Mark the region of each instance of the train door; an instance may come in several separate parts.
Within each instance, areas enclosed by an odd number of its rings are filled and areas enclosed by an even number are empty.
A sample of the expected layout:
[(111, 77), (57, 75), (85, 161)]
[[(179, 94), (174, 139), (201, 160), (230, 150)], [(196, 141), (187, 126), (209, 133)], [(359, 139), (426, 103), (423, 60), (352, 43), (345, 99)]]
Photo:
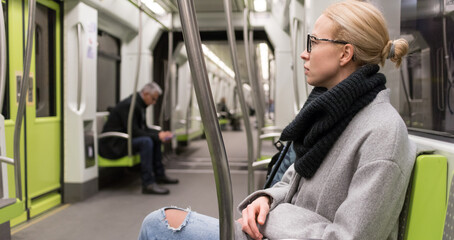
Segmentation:
[[(21, 138), (24, 145), (23, 156), (20, 161), (23, 171), (22, 180), (27, 211), (11, 221), (12, 225), (17, 224), (37, 215), (61, 203), (61, 114), (60, 101), (61, 97), (60, 82), (60, 28), (59, 5), (53, 1), (39, 0), (36, 4), (35, 27), (34, 47), (30, 72), (30, 83), (26, 98), (26, 105), (23, 131), (25, 136)], [(21, 71), (15, 68), (15, 88), (19, 89), (21, 78)], [(16, 106), (11, 104), (11, 111), (17, 111)], [(13, 1), (13, 6), (22, 4), (18, 1)], [(10, 89), (10, 94), (16, 95), (14, 89)], [(24, 15), (28, 12), (28, 6), (25, 6)], [(20, 46), (11, 46), (22, 48), (22, 42), (18, 41)], [(21, 65), (12, 61), (11, 65)], [(21, 25), (15, 25), (16, 29)]]
[(29, 88), (29, 95), (27, 100), (26, 115), (26, 155), (27, 199), (29, 202), (30, 218), (44, 211), (61, 203), (61, 196), (60, 192), (61, 184), (61, 114), (60, 101), (61, 97), (60, 80), (60, 28), (59, 5), (51, 1), (45, 0), (37, 2), (36, 7), (35, 28), (34, 61), (31, 71), (34, 75), (32, 83)]
[[(0, 61), (2, 74), (0, 74), (2, 77), (0, 100), (1, 100), (0, 106), (1, 110), (0, 121), (0, 155), (3, 161), (0, 164), (0, 229), (7, 229), (9, 228), (10, 220), (24, 212), (24, 205), (23, 201), (18, 200), (16, 194), (16, 183), (14, 173), (15, 169), (13, 165), (9, 164), (13, 158), (13, 142), (8, 140), (12, 139), (14, 128), (14, 119), (15, 114), (11, 107), (11, 103), (15, 103), (15, 96), (10, 94), (10, 81), (13, 77), (10, 78), (10, 66), (17, 66), (18, 62), (8, 57), (18, 53), (14, 50), (21, 50), (21, 48), (11, 48), (17, 45), (8, 41), (8, 37), (16, 37), (20, 40), (20, 31), (8, 31), (13, 29), (11, 26), (11, 20), (18, 19), (13, 17), (20, 16), (20, 9), (13, 5), (12, 1), (1, 1), (2, 10), (2, 14), (1, 18), (2, 26), (0, 26), (1, 36), (1, 48), (0, 53), (2, 56)], [(4, 231), (0, 230), (0, 240), (4, 237), (9, 237), (9, 232), (4, 234)]]

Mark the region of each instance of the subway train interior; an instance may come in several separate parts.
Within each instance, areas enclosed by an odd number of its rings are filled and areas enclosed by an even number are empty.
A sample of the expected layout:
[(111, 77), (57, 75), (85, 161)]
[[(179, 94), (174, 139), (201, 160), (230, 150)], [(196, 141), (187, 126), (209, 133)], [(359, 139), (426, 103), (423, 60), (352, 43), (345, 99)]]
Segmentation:
[[(174, 205), (219, 218), (221, 239), (231, 239), (232, 221), (241, 216), (235, 207), (250, 193), (265, 186), (268, 159), (278, 151), (275, 145), (283, 128), (294, 118), (304, 104), (312, 88), (306, 81), (301, 53), (318, 17), (326, 7), (339, 0), (2, 0), (0, 15), (0, 111), (0, 239), (137, 239), (143, 219), (149, 213), (162, 207)], [(406, 203), (404, 230), (400, 239), (447, 239), (454, 234), (454, 198), (450, 198), (452, 179), (454, 175), (454, 0), (369, 0), (384, 13), (391, 39), (404, 38), (410, 43), (409, 52), (398, 69), (388, 60), (380, 70), (387, 78), (386, 88), (391, 89), (391, 102), (407, 126), (410, 138), (418, 146), (419, 156), (416, 161)], [(156, 104), (146, 109), (147, 126), (158, 126), (173, 133), (171, 141), (162, 145), (163, 159), (167, 175), (180, 179), (178, 184), (165, 186), (171, 191), (168, 195), (149, 195), (141, 193), (140, 156), (130, 154), (119, 160), (103, 158), (98, 155), (98, 142), (110, 109), (149, 82), (156, 82), (163, 90)], [(130, 138), (131, 132), (126, 132), (123, 137)]]

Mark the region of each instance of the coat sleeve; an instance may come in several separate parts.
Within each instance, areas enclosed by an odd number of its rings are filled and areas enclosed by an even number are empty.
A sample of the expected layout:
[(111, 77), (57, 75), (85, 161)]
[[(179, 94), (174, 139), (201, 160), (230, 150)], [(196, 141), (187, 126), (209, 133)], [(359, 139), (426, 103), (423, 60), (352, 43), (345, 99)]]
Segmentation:
[(307, 237), (327, 239), (366, 239), (373, 240), (386, 239), (391, 231), (396, 226), (405, 195), (409, 176), (402, 172), (399, 166), (394, 162), (387, 160), (378, 160), (362, 166), (358, 169), (353, 177), (349, 188), (347, 197), (336, 211), (334, 221), (332, 222), (313, 211), (287, 203), (280, 204), (270, 211), (265, 225), (260, 228), (261, 232), (270, 239), (279, 238), (296, 238)]
[(270, 197), (272, 201), (270, 210), (276, 206), (284, 201), (286, 195), (290, 188), (291, 184), (294, 180), (293, 178), (298, 174), (296, 174), (292, 164), (289, 168), (285, 173), (280, 182), (276, 183), (273, 187), (266, 189), (257, 191), (253, 193), (247, 197), (239, 204), (238, 209), (240, 212), (256, 199), (261, 196), (266, 195)]
[[(155, 141), (160, 141), (159, 136), (159, 131), (158, 131), (154, 129), (150, 129), (146, 127), (145, 119), (142, 116), (140, 112), (141, 110), (138, 108), (136, 108), (134, 113), (132, 129), (132, 136), (135, 137), (139, 137), (146, 136), (150, 137)], [(127, 118), (126, 120), (126, 125), (127, 123)]]

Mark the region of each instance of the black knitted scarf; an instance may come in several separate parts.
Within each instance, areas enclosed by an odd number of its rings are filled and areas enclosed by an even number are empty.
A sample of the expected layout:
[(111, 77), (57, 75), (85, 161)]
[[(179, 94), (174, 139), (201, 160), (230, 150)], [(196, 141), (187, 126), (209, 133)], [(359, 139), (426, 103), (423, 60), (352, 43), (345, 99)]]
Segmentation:
[(315, 87), (312, 91), (303, 107), (295, 118), (282, 132), (280, 139), (286, 141), (293, 141), (293, 146), (297, 156), (294, 166), (297, 172), (304, 178), (309, 179), (313, 176), (336, 141), (356, 114), (363, 108), (373, 101), (378, 93), (385, 89), (386, 78), (383, 74), (379, 73), (379, 65), (364, 65), (330, 90), (320, 87)]

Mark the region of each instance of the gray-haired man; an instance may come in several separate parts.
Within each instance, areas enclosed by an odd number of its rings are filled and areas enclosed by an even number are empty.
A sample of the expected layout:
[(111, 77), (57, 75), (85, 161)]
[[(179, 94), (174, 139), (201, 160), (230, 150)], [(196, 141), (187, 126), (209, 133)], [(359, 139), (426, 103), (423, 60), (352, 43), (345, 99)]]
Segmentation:
[[(153, 129), (147, 127), (146, 122), (145, 111), (148, 106), (156, 103), (162, 92), (161, 88), (154, 82), (146, 84), (138, 94), (133, 115), (132, 132), (132, 145), (134, 154), (139, 153), (141, 158), (142, 193), (147, 194), (168, 194), (169, 190), (156, 184), (159, 183), (174, 184), (178, 183), (178, 179), (172, 179), (166, 176), (164, 167), (162, 163), (161, 142), (167, 142), (172, 138), (173, 134), (168, 131), (160, 131)], [(111, 131), (127, 133), (127, 126), (129, 110), (132, 98), (132, 95), (117, 104), (110, 112), (109, 117), (103, 129), (103, 132), (111, 132)], [(103, 157), (111, 159), (117, 159), (127, 155), (127, 140), (120, 138), (112, 138), (104, 138), (99, 141), (99, 154)]]

